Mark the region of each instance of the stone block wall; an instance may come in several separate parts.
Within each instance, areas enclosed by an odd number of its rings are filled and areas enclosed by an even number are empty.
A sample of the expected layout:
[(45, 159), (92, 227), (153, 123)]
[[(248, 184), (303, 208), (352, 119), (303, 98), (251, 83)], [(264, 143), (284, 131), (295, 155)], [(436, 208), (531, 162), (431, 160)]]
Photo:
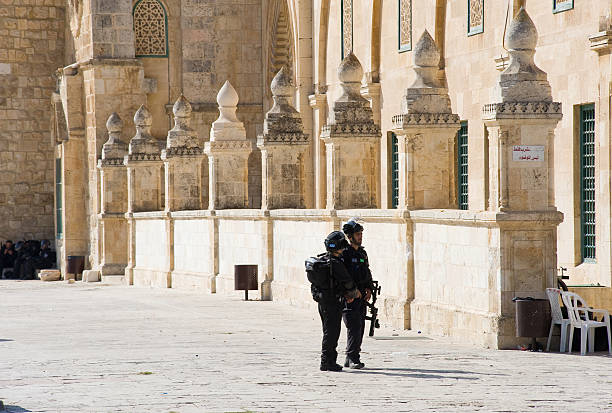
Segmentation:
[(4, 0), (0, 5), (0, 104), (0, 239), (54, 239), (54, 144), (50, 135), (51, 95), (56, 88), (53, 71), (63, 64), (65, 1), (51, 0), (43, 3), (30, 0)]
[[(273, 300), (287, 303), (305, 308), (314, 305), (310, 291), (310, 286), (307, 281), (304, 266), (304, 259), (325, 252), (323, 241), (326, 235), (333, 230), (333, 222), (330, 217), (315, 222), (311, 216), (323, 216), (323, 211), (312, 210), (312, 215), (303, 210), (300, 212), (306, 212), (301, 220), (296, 212), (287, 210), (287, 215), (292, 214), (292, 219), (273, 220), (273, 232), (274, 280), (272, 284), (272, 294)], [(274, 211), (275, 216), (282, 211)]]
[(263, 282), (263, 271), (264, 262), (267, 256), (264, 239), (265, 233), (265, 222), (258, 220), (244, 220), (220, 219), (218, 225), (218, 264), (219, 272), (216, 279), (216, 287), (217, 291), (225, 294), (232, 294), (234, 290), (234, 265), (258, 265), (260, 270), (258, 271), (259, 281)]
[(259, 1), (251, 0), (236, 2), (232, 0), (221, 0), (214, 2), (203, 2), (190, 0), (181, 3), (182, 28), (184, 35), (182, 39), (182, 51), (183, 93), (191, 102), (215, 102), (217, 92), (225, 80), (230, 80), (237, 90), (241, 103), (263, 103), (262, 85), (261, 5)]
[(177, 219), (174, 224), (174, 270), (178, 272), (197, 273), (212, 275), (212, 266), (209, 264), (213, 262), (213, 251), (210, 238), (211, 225), (215, 225), (212, 220), (198, 219)]
[[(165, 220), (159, 219), (143, 219), (141, 220), (136, 220), (136, 267), (140, 269), (145, 269), (155, 271), (163, 271), (167, 269), (170, 258), (168, 255), (167, 248)], [(137, 285), (140, 278), (134, 274), (134, 284)], [(149, 282), (143, 282), (144, 285), (151, 284), (150, 280)], [(155, 243), (150, 241), (155, 239)]]

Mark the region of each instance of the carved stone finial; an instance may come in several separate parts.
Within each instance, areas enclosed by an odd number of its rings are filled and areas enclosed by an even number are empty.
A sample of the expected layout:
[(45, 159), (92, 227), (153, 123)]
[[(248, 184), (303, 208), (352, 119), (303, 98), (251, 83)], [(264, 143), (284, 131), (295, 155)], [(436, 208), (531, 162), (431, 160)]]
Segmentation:
[(133, 119), (137, 129), (140, 127), (148, 133), (152, 124), (152, 115), (148, 109), (145, 105), (141, 105), (135, 114)]
[(440, 60), (440, 53), (434, 40), (426, 29), (416, 44), (414, 51), (414, 64), (423, 67), (437, 67)]
[(108, 141), (103, 145), (101, 158), (104, 160), (113, 159), (122, 159), (126, 153), (127, 146), (121, 139), (121, 135), (123, 127), (123, 122), (117, 113), (113, 112), (109, 117), (106, 123), (106, 125), (108, 132)]
[(358, 135), (371, 136), (378, 136), (380, 133), (380, 128), (374, 123), (372, 110), (369, 101), (362, 96), (360, 92), (361, 82), (363, 75), (363, 69), (361, 64), (355, 55), (351, 51), (343, 60), (339, 66), (338, 71), (338, 75), (343, 92), (341, 96), (335, 100), (328, 122), (325, 133), (339, 133), (354, 132)]
[(343, 83), (360, 83), (362, 79), (363, 75), (363, 68), (360, 62), (357, 58), (352, 51), (342, 60), (342, 61), (338, 68), (338, 76), (339, 80)]
[(265, 117), (263, 135), (258, 136), (258, 146), (266, 143), (287, 144), (304, 144), (308, 142), (308, 135), (303, 134), (303, 128), (301, 116), (292, 105), (290, 101), (293, 90), (293, 83), (286, 67), (284, 65), (275, 76), (271, 83), (271, 90), (273, 94), (274, 104), (272, 108), (267, 112)]
[(129, 146), (129, 153), (158, 154), (159, 152), (159, 146), (156, 139), (150, 134), (152, 123), (152, 116), (146, 105), (141, 105), (134, 115), (134, 123), (136, 127), (136, 135), (131, 140)]
[(193, 149), (197, 149), (201, 147), (196, 132), (190, 126), (192, 110), (190, 102), (181, 94), (173, 106), (174, 122), (174, 127), (168, 132), (167, 139), (165, 156), (177, 154), (193, 154)]
[(173, 106), (173, 113), (176, 118), (189, 118), (192, 112), (192, 107), (190, 103), (182, 93)]
[(411, 87), (415, 88), (432, 87), (430, 88), (438, 87), (438, 82), (436, 78), (437, 72), (439, 70), (440, 54), (439, 50), (433, 39), (426, 29), (415, 46), (413, 57), (414, 65), (414, 70), (417, 76)]
[(360, 105), (370, 104), (360, 93), (361, 82), (364, 72), (361, 64), (355, 55), (351, 52), (344, 58), (338, 68), (338, 77), (340, 81), (343, 93), (335, 102), (356, 102)]
[(246, 134), (243, 123), (239, 121), (236, 115), (237, 107), (239, 100), (238, 94), (229, 81), (227, 79), (217, 94), (217, 100), (219, 107), (219, 116), (211, 126), (210, 141), (223, 140), (246, 140)]
[(523, 7), (521, 8), (512, 21), (507, 31), (505, 41), (508, 48), (518, 50), (535, 50), (538, 38), (538, 33), (535, 25)]
[(109, 117), (106, 123), (106, 126), (109, 133), (110, 138), (112, 133), (120, 133), (122, 130), (123, 126), (123, 122), (119, 116), (116, 112), (113, 112)]
[(437, 117), (432, 118), (427, 122), (440, 122), (454, 126), (457, 122), (457, 115), (453, 115), (447, 89), (438, 79), (440, 56), (439, 50), (435, 42), (429, 33), (425, 30), (418, 41), (414, 50), (414, 64), (413, 69), (416, 75), (415, 79), (411, 86), (407, 88), (402, 105), (402, 109), (403, 115), (411, 115), (406, 116), (400, 117), (400, 126), (406, 123), (411, 124), (412, 120), (412, 115), (425, 114), (446, 115), (441, 118)]
[(546, 102), (552, 102), (552, 96), (546, 73), (537, 67), (534, 61), (535, 48), (538, 40), (538, 35), (536, 27), (524, 8), (521, 8), (510, 24), (505, 40), (509, 49), (510, 61), (509, 65), (500, 75), (497, 99), (503, 102), (531, 102), (535, 101)]
[(272, 108), (267, 113), (267, 119), (269, 114), (276, 113), (298, 113), (289, 101), (292, 95), (293, 89), (293, 83), (286, 67), (284, 65), (275, 76), (272, 81), (270, 86), (273, 96), (274, 103)]
[(227, 79), (219, 91), (217, 95), (217, 102), (219, 107), (223, 108), (227, 107), (228, 108), (234, 108), (238, 105), (239, 97), (236, 91), (229, 81)]
[(292, 93), (293, 89), (293, 83), (291, 77), (288, 72), (286, 65), (283, 65), (273, 79), (270, 86), (273, 96), (278, 97), (290, 97)]

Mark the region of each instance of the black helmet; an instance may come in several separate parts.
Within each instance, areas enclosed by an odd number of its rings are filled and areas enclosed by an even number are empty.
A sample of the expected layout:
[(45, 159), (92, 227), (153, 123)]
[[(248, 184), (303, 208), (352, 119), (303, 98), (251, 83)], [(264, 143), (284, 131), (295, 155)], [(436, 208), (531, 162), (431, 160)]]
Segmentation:
[(325, 246), (327, 251), (331, 251), (348, 248), (349, 244), (344, 235), (341, 231), (334, 231), (328, 235), (324, 241)]
[(357, 222), (357, 218), (352, 218), (343, 225), (342, 229), (345, 234), (349, 236), (355, 233), (356, 232), (362, 232), (364, 227)]

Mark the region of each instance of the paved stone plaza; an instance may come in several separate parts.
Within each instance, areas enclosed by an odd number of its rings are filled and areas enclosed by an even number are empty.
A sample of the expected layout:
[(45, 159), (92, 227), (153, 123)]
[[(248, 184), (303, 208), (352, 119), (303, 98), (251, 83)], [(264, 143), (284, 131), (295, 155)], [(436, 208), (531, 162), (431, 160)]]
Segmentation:
[(363, 358), (368, 367), (363, 371), (346, 370), (340, 373), (318, 372), (320, 324), (314, 313), (272, 302), (244, 301), (234, 298), (169, 289), (151, 289), (95, 284), (29, 281), (25, 282), (2, 280), (0, 284), (0, 397), (9, 412), (313, 412), (504, 411), (612, 411), (612, 359), (601, 353), (591, 356), (488, 350), (469, 347), (438, 338), (427, 338), (412, 332), (399, 332), (383, 329), (377, 331), (377, 339), (365, 338)]

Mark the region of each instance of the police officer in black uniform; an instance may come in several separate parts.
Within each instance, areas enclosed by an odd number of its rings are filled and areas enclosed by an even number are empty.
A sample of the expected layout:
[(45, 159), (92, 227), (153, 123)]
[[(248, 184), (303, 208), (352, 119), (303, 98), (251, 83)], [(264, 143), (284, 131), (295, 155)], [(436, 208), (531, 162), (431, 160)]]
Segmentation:
[(344, 300), (349, 303), (360, 297), (360, 293), (340, 258), (343, 250), (350, 247), (343, 233), (339, 231), (334, 231), (328, 235), (324, 242), (330, 261), (331, 269), (330, 273), (331, 277), (329, 288), (318, 288), (313, 286), (313, 297), (317, 296), (319, 314), (321, 318), (323, 334), (320, 370), (325, 371), (341, 371), (343, 367), (336, 363), (337, 355), (336, 347), (340, 334), (343, 304)]
[(342, 254), (342, 259), (349, 273), (360, 292), (362, 297), (354, 300), (351, 302), (346, 301), (343, 311), (343, 319), (347, 329), (347, 337), (346, 358), (344, 366), (359, 370), (365, 366), (360, 359), (361, 346), (365, 329), (365, 320), (367, 308), (366, 303), (370, 299), (373, 287), (372, 276), (369, 267), (368, 257), (365, 249), (361, 246), (362, 238), (363, 226), (358, 223), (355, 217), (343, 225), (343, 231), (347, 236), (350, 242), (350, 247), (344, 250)]

